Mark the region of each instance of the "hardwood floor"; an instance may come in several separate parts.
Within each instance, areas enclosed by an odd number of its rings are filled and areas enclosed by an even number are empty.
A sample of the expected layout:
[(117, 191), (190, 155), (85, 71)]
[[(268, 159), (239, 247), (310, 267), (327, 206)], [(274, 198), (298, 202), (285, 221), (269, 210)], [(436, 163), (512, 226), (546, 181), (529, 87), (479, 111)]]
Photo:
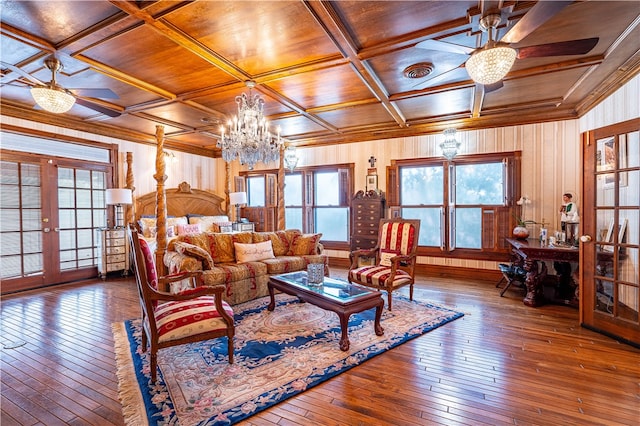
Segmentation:
[[(427, 424), (608, 425), (633, 425), (640, 421), (640, 350), (580, 327), (577, 309), (563, 306), (526, 307), (522, 303), (522, 289), (509, 289), (502, 299), (493, 283), (421, 277), (414, 298), (445, 304), (464, 312), (464, 317), (402, 345), (249, 419), (244, 425), (423, 425)], [(123, 425), (118, 394), (111, 323), (138, 316), (139, 308), (133, 279), (110, 277), (106, 282), (93, 281), (4, 296), (0, 304), (2, 325), (1, 378), (1, 425)], [(332, 269), (332, 276), (344, 276), (345, 271)]]

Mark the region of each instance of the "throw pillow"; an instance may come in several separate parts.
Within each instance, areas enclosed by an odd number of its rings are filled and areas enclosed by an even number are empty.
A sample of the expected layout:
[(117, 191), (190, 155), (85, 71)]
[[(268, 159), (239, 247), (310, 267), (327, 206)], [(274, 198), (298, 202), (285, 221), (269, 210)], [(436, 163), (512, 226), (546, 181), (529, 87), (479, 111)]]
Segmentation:
[(182, 224), (178, 224), (177, 227), (178, 235), (185, 235), (196, 234), (201, 232), (201, 228), (199, 223), (194, 223), (196, 224), (188, 224), (186, 225)]
[(380, 255), (380, 265), (382, 266), (386, 266), (391, 267), (392, 264), (391, 259), (399, 254), (395, 252), (393, 252), (385, 251), (381, 250)]
[(174, 243), (174, 248), (176, 252), (186, 255), (194, 257), (202, 261), (204, 270), (209, 270), (213, 268), (214, 264), (213, 260), (210, 254), (205, 250), (195, 245), (183, 242), (178, 241)]
[(317, 247), (320, 240), (322, 236), (322, 232), (317, 234), (304, 234), (296, 237), (293, 241), (292, 247), (292, 251), (294, 256), (308, 255), (313, 255), (317, 254)]
[(234, 243), (236, 258), (239, 263), (264, 260), (267, 259), (271, 259), (275, 257), (273, 253), (271, 240), (259, 243), (252, 244)]

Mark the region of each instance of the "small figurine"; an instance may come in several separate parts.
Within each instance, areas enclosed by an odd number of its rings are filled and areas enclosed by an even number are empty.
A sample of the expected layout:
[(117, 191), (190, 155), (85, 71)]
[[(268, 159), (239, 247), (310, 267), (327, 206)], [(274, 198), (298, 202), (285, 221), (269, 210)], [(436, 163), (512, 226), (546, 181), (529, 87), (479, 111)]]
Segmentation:
[(572, 201), (573, 195), (570, 193), (564, 193), (563, 196), (563, 204), (560, 210), (561, 216), (561, 230), (564, 232), (568, 232), (567, 223), (579, 223), (578, 209), (577, 204)]

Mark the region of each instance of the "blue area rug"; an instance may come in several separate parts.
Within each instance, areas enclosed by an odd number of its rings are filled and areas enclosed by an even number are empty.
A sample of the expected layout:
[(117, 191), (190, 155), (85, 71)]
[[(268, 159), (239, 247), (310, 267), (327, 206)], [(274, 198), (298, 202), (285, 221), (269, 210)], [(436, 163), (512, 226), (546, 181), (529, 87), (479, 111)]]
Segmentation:
[(339, 350), (340, 329), (337, 315), (280, 293), (276, 298), (276, 309), (272, 312), (267, 311), (268, 297), (255, 300), (234, 307), (236, 328), (234, 364), (230, 365), (226, 354), (226, 338), (205, 341), (161, 350), (158, 356), (159, 371), (157, 384), (150, 381), (148, 354), (141, 351), (141, 328), (139, 319), (113, 324), (119, 391), (126, 425), (168, 424), (185, 426), (198, 425), (224, 425), (233, 424), (335, 376), (381, 353), (464, 315), (442, 306), (409, 300), (401, 296), (394, 296), (393, 311), (384, 310), (381, 322), (384, 332), (384, 336), (376, 336), (373, 328), (375, 309), (352, 315), (349, 322), (350, 350), (345, 352)]

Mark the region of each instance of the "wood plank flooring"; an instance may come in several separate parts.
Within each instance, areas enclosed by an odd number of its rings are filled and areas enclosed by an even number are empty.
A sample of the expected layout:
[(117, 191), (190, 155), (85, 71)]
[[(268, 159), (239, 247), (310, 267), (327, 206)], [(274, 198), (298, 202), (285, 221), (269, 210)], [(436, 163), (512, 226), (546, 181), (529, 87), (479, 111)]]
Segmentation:
[[(502, 299), (493, 283), (421, 277), (414, 298), (448, 305), (465, 313), (464, 317), (404, 344), (247, 420), (244, 425), (504, 425), (636, 425), (640, 423), (640, 350), (580, 327), (577, 309), (563, 306), (526, 307), (522, 303), (522, 289), (509, 289)], [(139, 307), (133, 278), (110, 277), (105, 283), (97, 280), (4, 296), (0, 302), (2, 327), (1, 374), (1, 425), (124, 425), (118, 394), (111, 323), (139, 316)], [(346, 271), (333, 268), (332, 276), (344, 277)]]

